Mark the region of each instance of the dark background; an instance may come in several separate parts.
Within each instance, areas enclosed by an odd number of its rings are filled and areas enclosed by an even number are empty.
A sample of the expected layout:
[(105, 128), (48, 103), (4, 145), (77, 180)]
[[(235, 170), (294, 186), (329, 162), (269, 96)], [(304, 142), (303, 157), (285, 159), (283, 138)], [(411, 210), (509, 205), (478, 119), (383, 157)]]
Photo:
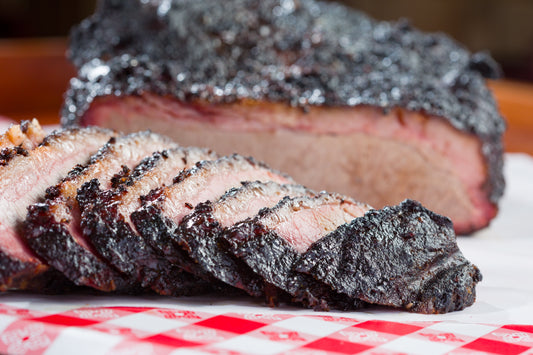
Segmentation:
[[(488, 50), (502, 66), (506, 77), (533, 82), (533, 0), (342, 0), (340, 1), (367, 12), (374, 18), (388, 20), (396, 20), (400, 18), (408, 18), (414, 26), (427, 31), (438, 31), (445, 32), (464, 44), (472, 51)], [(96, 0), (0, 0), (0, 38), (23, 38), (67, 36), (70, 28), (94, 11)]]

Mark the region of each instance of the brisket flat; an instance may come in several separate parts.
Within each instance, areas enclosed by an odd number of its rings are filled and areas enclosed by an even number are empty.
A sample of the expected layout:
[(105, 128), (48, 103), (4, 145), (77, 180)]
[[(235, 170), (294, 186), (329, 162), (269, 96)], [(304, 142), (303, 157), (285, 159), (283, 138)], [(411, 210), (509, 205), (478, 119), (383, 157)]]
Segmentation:
[(486, 53), (471, 53), (445, 35), (421, 33), (404, 22), (378, 22), (359, 12), (334, 3), (317, 1), (241, 0), (123, 1), (101, 0), (95, 14), (72, 31), (70, 55), (79, 72), (67, 92), (62, 115), (62, 125), (98, 125), (126, 131), (149, 128), (169, 135), (184, 145), (208, 146), (222, 154), (238, 153), (252, 156), (290, 174), (298, 181), (314, 189), (337, 191), (377, 207), (397, 204), (407, 198), (415, 199), (440, 214), (450, 216), (458, 233), (470, 233), (487, 225), (497, 212), (497, 204), (504, 190), (502, 134), (506, 126), (484, 79), (499, 76), (499, 67)]
[(475, 286), (482, 278), (478, 268), (466, 260), (458, 248), (451, 221), (424, 208), (417, 202), (407, 200), (398, 206), (369, 211), (363, 217), (357, 218), (316, 242), (309, 249), (296, 263), (294, 270), (308, 275), (307, 279), (298, 274), (291, 282), (291, 291), (304, 299), (308, 293), (306, 280), (319, 280), (331, 288), (352, 298), (361, 300), (369, 303), (396, 307), (419, 313), (444, 313), (463, 309), (475, 301)]
[(262, 278), (255, 273), (244, 263), (229, 253), (223, 245), (222, 235), (225, 229), (230, 228), (236, 223), (256, 215), (260, 209), (272, 207), (278, 203), (283, 197), (312, 196), (313, 192), (300, 185), (283, 185), (273, 182), (248, 181), (242, 183), (241, 187), (229, 189), (217, 202), (207, 202), (198, 204), (193, 212), (183, 219), (175, 234), (175, 241), (188, 252), (189, 256), (204, 270), (208, 272), (216, 278), (230, 285), (244, 290), (249, 294), (256, 297), (264, 295), (264, 283)]
[(227, 190), (240, 185), (242, 181), (273, 181), (281, 183), (292, 183), (292, 178), (272, 170), (263, 164), (249, 158), (236, 155), (220, 158), (214, 161), (202, 161), (192, 168), (181, 173), (177, 176), (173, 185), (152, 191), (149, 195), (145, 197), (141, 208), (131, 214), (131, 219), (137, 230), (149, 245), (160, 252), (169, 261), (203, 278), (214, 282), (218, 281), (194, 262), (185, 251), (174, 244), (176, 229), (184, 217), (193, 211), (195, 206), (199, 203), (220, 198)]
[[(130, 166), (135, 165), (143, 158), (157, 150), (161, 150), (176, 146), (176, 144), (164, 137), (150, 132), (140, 132), (113, 139), (92, 156), (88, 164), (75, 167), (61, 182), (47, 190), (46, 201), (32, 205), (28, 209), (28, 216), (25, 222), (25, 237), (30, 247), (50, 265), (60, 271), (77, 285), (84, 285), (105, 291), (110, 291), (127, 289), (132, 286), (132, 281), (108, 265), (95, 251), (84, 237), (80, 227), (81, 205), (85, 206), (94, 201), (82, 200), (85, 196), (78, 194), (78, 189), (85, 183), (97, 178), (104, 190), (110, 188), (113, 175), (120, 170), (122, 166)], [(84, 203), (77, 205), (80, 198)]]
[(22, 230), (21, 226), (27, 212), (27, 206), (36, 202), (43, 198), (47, 187), (56, 183), (62, 179), (72, 167), (78, 164), (84, 164), (95, 151), (111, 138), (114, 132), (108, 130), (95, 128), (73, 129), (56, 131), (45, 138), (39, 146), (32, 150), (23, 149), (25, 153), (13, 156), (5, 166), (0, 166), (0, 212), (0, 290), (33, 288), (38, 289), (43, 285), (32, 282), (41, 274), (49, 269), (47, 265), (43, 264), (33, 251), (28, 248), (22, 236)]
[[(362, 216), (371, 207), (356, 202), (341, 195), (322, 193), (314, 197), (305, 196), (292, 198), (286, 197), (274, 207), (261, 210), (257, 216), (235, 224), (224, 233), (222, 237), (226, 242), (230, 252), (245, 263), (266, 282), (284, 291), (291, 292), (289, 285), (291, 278), (293, 266), (309, 247), (313, 243), (335, 230), (340, 226), (351, 221), (355, 218)], [(335, 292), (330, 291), (321, 296), (320, 303), (324, 309), (331, 303), (336, 303), (338, 298)], [(268, 301), (275, 298), (279, 295), (275, 293), (266, 295)]]
[[(80, 194), (93, 197), (89, 199), (92, 207), (83, 209), (81, 226), (85, 236), (98, 253), (117, 269), (123, 273), (143, 282), (143, 286), (147, 286), (147, 280), (155, 280), (164, 274), (173, 278), (174, 289), (165, 291), (150, 281), (156, 292), (174, 295), (192, 294), (198, 291), (198, 281), (191, 275), (178, 268), (174, 268), (172, 274), (167, 271), (173, 267), (148, 245), (144, 241), (137, 233), (130, 219), (130, 214), (140, 207), (140, 197), (146, 195), (153, 189), (172, 184), (173, 178), (184, 169), (190, 168), (200, 161), (205, 160), (213, 160), (217, 158), (216, 154), (206, 149), (180, 147), (155, 153), (151, 156), (144, 159), (140, 164), (122, 178), (118, 176), (112, 189), (101, 191), (96, 181), (82, 186)], [(153, 265), (145, 270), (144, 265)]]

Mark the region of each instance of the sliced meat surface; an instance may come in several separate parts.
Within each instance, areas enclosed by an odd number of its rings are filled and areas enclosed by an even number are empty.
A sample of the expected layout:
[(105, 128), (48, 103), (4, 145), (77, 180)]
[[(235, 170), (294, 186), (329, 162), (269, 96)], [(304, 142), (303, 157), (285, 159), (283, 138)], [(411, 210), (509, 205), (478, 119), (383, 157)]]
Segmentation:
[[(257, 216), (236, 224), (225, 232), (222, 236), (226, 242), (230, 252), (245, 263), (268, 283), (284, 291), (290, 292), (289, 282), (293, 266), (300, 257), (313, 243), (332, 232), (342, 225), (351, 221), (356, 218), (361, 216), (371, 208), (340, 195), (324, 193), (314, 197), (305, 196), (292, 198), (286, 197), (274, 207), (261, 210)], [(322, 304), (335, 299), (336, 295), (330, 292), (322, 296)], [(267, 294), (268, 299), (278, 296), (275, 294)]]
[(395, 307), (421, 313), (443, 313), (464, 309), (476, 300), (475, 286), (482, 278), (478, 268), (466, 260), (458, 248), (451, 221), (426, 209), (416, 202), (408, 200), (397, 206), (367, 212), (363, 217), (357, 218), (314, 243), (309, 249), (296, 263), (294, 270), (309, 275), (307, 279), (296, 277), (290, 284), (293, 292), (305, 298), (308, 284), (306, 280), (320, 281), (337, 291), (350, 297), (370, 303)]
[(80, 227), (80, 218), (81, 212), (77, 201), (79, 188), (85, 183), (95, 179), (99, 180), (103, 188), (107, 189), (111, 187), (111, 178), (124, 166), (134, 166), (145, 157), (158, 150), (162, 150), (178, 146), (167, 138), (148, 132), (140, 132), (113, 139), (92, 156), (88, 164), (74, 168), (60, 183), (48, 189), (46, 201), (32, 205), (28, 210), (28, 216), (25, 222), (25, 235), (28, 243), (33, 250), (50, 265), (55, 267), (76, 284), (90, 286), (97, 289), (105, 291), (123, 290), (132, 286), (132, 281), (115, 270), (97, 255), (95, 251), (84, 237)]
[(225, 229), (230, 228), (236, 223), (256, 215), (260, 209), (272, 207), (285, 197), (312, 196), (314, 192), (300, 185), (289, 185), (272, 182), (249, 181), (243, 182), (241, 187), (229, 189), (218, 201), (201, 203), (196, 206), (194, 212), (185, 216), (175, 234), (175, 241), (186, 250), (196, 263), (204, 270), (208, 272), (218, 279), (230, 285), (244, 290), (251, 295), (256, 297), (264, 295), (264, 283), (262, 278), (255, 273), (246, 265), (226, 250), (221, 237)]
[[(163, 258), (148, 245), (144, 241), (137, 233), (130, 219), (130, 214), (141, 206), (140, 197), (146, 195), (153, 189), (172, 184), (173, 180), (181, 171), (192, 167), (199, 161), (217, 159), (216, 154), (206, 149), (180, 147), (155, 153), (151, 156), (146, 158), (125, 177), (121, 177), (113, 188), (105, 191), (100, 190), (99, 185), (96, 181), (82, 186), (80, 194), (84, 195), (91, 205), (85, 207), (82, 216), (82, 228), (83, 232), (97, 252), (116, 268), (122, 272), (135, 278), (140, 281), (150, 279), (154, 279), (168, 271), (170, 267)], [(193, 280), (192, 275), (187, 275), (182, 270), (176, 269), (173, 274), (175, 290), (166, 294), (178, 295), (186, 293), (192, 294), (193, 287), (178, 281), (181, 274), (189, 281)], [(153, 276), (147, 275), (142, 265), (165, 265), (161, 270), (147, 269)], [(162, 293), (158, 287), (155, 288), (157, 292)]]
[(194, 167), (181, 173), (173, 185), (154, 191), (144, 199), (144, 205), (130, 216), (137, 230), (143, 237), (155, 250), (159, 250), (169, 261), (178, 265), (185, 269), (209, 280), (217, 281), (212, 276), (204, 271), (190, 258), (186, 252), (173, 243), (175, 231), (184, 217), (193, 211), (195, 206), (199, 203), (220, 198), (227, 190), (240, 185), (242, 181), (273, 181), (281, 183), (290, 183), (294, 181), (289, 177), (273, 170), (251, 158), (235, 155), (220, 158), (214, 161), (204, 161), (199, 163)]
[(0, 136), (0, 149), (15, 147), (20, 147), (27, 150), (31, 150), (40, 144), (43, 140), (46, 134), (36, 119), (31, 120), (33, 121), (23, 121), (18, 125), (11, 125), (4, 134)]
[(407, 198), (415, 199), (439, 213), (450, 217), (458, 233), (467, 234), (487, 226), (498, 211), (498, 202), (504, 191), (502, 136), (506, 125), (485, 79), (498, 77), (501, 71), (496, 62), (485, 53), (472, 53), (446, 35), (421, 32), (403, 21), (391, 22), (377, 21), (358, 11), (329, 1), (299, 1), (284, 8), (278, 0), (186, 0), (164, 3), (137, 0), (119, 3), (103, 0), (95, 13), (73, 31), (70, 55), (79, 72), (66, 94), (62, 117), (62, 124), (98, 125), (123, 130), (153, 129), (171, 136), (182, 144), (208, 146), (222, 154), (236, 153), (253, 156), (275, 168), (288, 173), (305, 186), (318, 190), (336, 191), (366, 202), (377, 208), (397, 204)]
[(22, 225), (27, 213), (27, 207), (43, 198), (48, 187), (55, 184), (63, 178), (74, 165), (86, 163), (91, 155), (95, 152), (113, 136), (114, 132), (106, 129), (92, 128), (59, 130), (46, 137), (40, 146), (23, 154), (13, 157), (6, 166), (0, 166), (0, 212), (0, 290), (32, 287), (31, 279), (49, 269), (27, 245), (22, 237)]

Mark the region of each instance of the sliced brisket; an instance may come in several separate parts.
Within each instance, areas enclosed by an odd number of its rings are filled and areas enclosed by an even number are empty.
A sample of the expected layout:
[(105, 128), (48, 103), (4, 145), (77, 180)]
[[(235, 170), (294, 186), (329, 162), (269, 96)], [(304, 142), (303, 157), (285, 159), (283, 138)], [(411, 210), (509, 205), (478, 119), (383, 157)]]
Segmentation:
[[(291, 278), (293, 266), (313, 243), (335, 230), (341, 225), (363, 215), (370, 207), (356, 202), (341, 195), (322, 193), (314, 198), (308, 196), (291, 198), (286, 197), (274, 207), (261, 210), (256, 217), (238, 223), (224, 233), (222, 237), (226, 242), (230, 252), (245, 263), (268, 283), (273, 285), (282, 290), (290, 292), (289, 282)], [(338, 298), (335, 292), (330, 291), (320, 297), (320, 301), (325, 309), (329, 303), (335, 302)], [(275, 294), (267, 294), (268, 299), (278, 296)]]
[(224, 246), (221, 236), (225, 229), (244, 219), (255, 216), (260, 209), (272, 207), (286, 196), (293, 197), (306, 195), (311, 196), (313, 192), (300, 185), (284, 185), (274, 182), (244, 181), (241, 187), (229, 189), (217, 202), (207, 202), (198, 204), (193, 212), (184, 218), (175, 234), (176, 240), (202, 269), (208, 272), (218, 279), (230, 285), (244, 290), (252, 296), (262, 296), (264, 292), (264, 283), (262, 278), (255, 273), (245, 264), (228, 252)]
[[(117, 176), (113, 188), (105, 191), (101, 191), (96, 181), (83, 185), (79, 194), (93, 197), (89, 199), (92, 206), (84, 208), (82, 215), (82, 224), (83, 233), (99, 254), (120, 271), (135, 278), (140, 281), (155, 278), (167, 273), (170, 267), (164, 258), (145, 243), (143, 238), (139, 236), (130, 220), (130, 214), (140, 207), (140, 197), (146, 195), (153, 189), (172, 184), (173, 180), (182, 170), (190, 168), (200, 161), (217, 159), (216, 154), (206, 149), (180, 147), (155, 153), (145, 159), (124, 177)], [(172, 295), (191, 294), (198, 285), (190, 286), (194, 278), (178, 268), (165, 277), (172, 277), (175, 288), (172, 292), (165, 292)], [(158, 269), (149, 266), (146, 271), (142, 265), (150, 265), (165, 266)], [(164, 292), (159, 287), (155, 286), (155, 290), (160, 293)], [(151, 272), (152, 276), (145, 274)]]
[(86, 163), (90, 156), (111, 138), (114, 132), (108, 130), (95, 128), (61, 130), (55, 132), (45, 138), (41, 145), (32, 150), (25, 150), (25, 154), (16, 155), (4, 166), (0, 166), (0, 212), (0, 290), (14, 289), (40, 288), (31, 281), (49, 268), (27, 246), (21, 234), (22, 230), (21, 225), (27, 213), (27, 206), (36, 202), (43, 198), (47, 187), (56, 183), (62, 179), (73, 166)]
[(458, 233), (470, 233), (487, 225), (497, 212), (497, 204), (504, 190), (502, 134), (506, 127), (484, 79), (498, 77), (498, 65), (485, 53), (471, 53), (445, 35), (421, 33), (404, 22), (378, 22), (357, 11), (329, 2), (313, 1), (288, 2), (286, 7), (277, 0), (192, 0), (161, 2), (102, 0), (95, 14), (72, 32), (71, 58), (79, 70), (67, 93), (62, 116), (62, 124), (99, 125), (121, 130), (153, 129), (171, 136), (184, 145), (208, 146), (222, 154), (238, 153), (252, 156), (290, 174), (298, 181), (314, 189), (337, 191), (377, 207), (398, 204), (406, 198), (418, 199), (429, 208), (452, 219)]
[(176, 146), (173, 142), (162, 136), (148, 132), (141, 132), (126, 136), (122, 136), (112, 140), (91, 157), (90, 162), (86, 165), (80, 165), (69, 172), (68, 176), (58, 184), (48, 189), (46, 201), (32, 205), (28, 209), (28, 216), (25, 223), (25, 235), (28, 243), (35, 252), (49, 264), (55, 267), (76, 284), (89, 286), (104, 291), (123, 290), (132, 286), (132, 281), (109, 266), (95, 251), (84, 237), (80, 227), (81, 206), (86, 206), (94, 202), (82, 194), (77, 195), (79, 188), (85, 183), (97, 178), (104, 190), (110, 188), (113, 175), (120, 170), (122, 166), (132, 166), (137, 164), (140, 160), (156, 151)]
[[(482, 278), (478, 268), (466, 260), (458, 248), (450, 220), (427, 210), (418, 203), (408, 200), (397, 206), (367, 212), (365, 216), (354, 219), (351, 223), (340, 226), (337, 230), (316, 242), (309, 249), (296, 263), (295, 271), (309, 275), (308, 279), (319, 280), (337, 291), (350, 297), (370, 303), (395, 307), (421, 313), (444, 313), (463, 309), (475, 301), (475, 286)], [(292, 290), (305, 298), (307, 284), (297, 277), (291, 281)]]
[(243, 157), (238, 155), (227, 156), (213, 161), (204, 161), (199, 163), (194, 167), (179, 174), (173, 185), (161, 189), (155, 190), (144, 199), (142, 207), (131, 215), (131, 219), (138, 231), (149, 245), (158, 250), (171, 262), (206, 279), (216, 281), (212, 276), (203, 270), (191, 259), (187, 253), (173, 243), (176, 239), (175, 232), (183, 217), (191, 213), (197, 204), (209, 200), (216, 200), (228, 190), (240, 185), (242, 181), (273, 181), (281, 183), (292, 183), (291, 178), (278, 172), (274, 171), (250, 158)]

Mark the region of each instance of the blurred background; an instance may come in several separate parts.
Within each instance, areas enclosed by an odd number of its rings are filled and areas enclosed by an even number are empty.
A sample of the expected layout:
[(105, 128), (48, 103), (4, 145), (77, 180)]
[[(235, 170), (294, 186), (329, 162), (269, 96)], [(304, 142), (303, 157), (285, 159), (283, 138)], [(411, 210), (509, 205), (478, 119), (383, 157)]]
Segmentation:
[[(339, 1), (364, 11), (378, 19), (389, 20), (396, 20), (400, 18), (408, 18), (414, 26), (427, 31), (442, 31), (449, 34), (473, 51), (488, 50), (502, 66), (506, 77), (533, 82), (533, 1), (529, 0), (375, 0), (341, 0)], [(96, 0), (0, 0), (0, 38), (25, 38), (67, 36), (69, 29), (94, 11)]]

